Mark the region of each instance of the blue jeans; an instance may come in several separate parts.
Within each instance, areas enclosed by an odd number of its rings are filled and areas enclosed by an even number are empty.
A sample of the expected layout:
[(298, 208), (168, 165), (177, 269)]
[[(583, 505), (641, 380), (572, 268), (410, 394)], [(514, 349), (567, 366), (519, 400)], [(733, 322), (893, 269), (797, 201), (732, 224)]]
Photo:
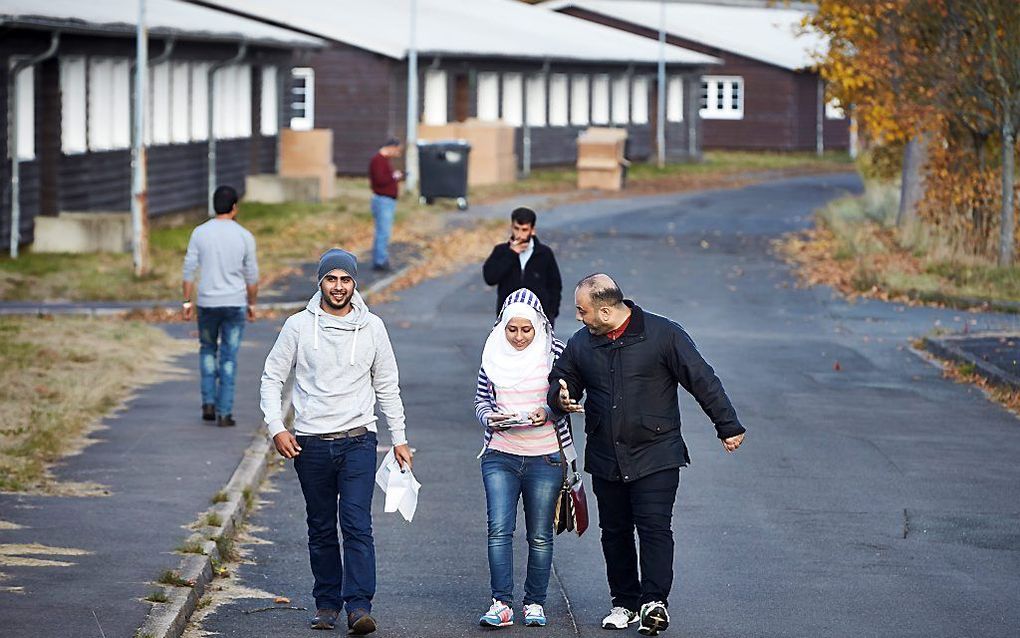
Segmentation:
[(395, 215), (396, 203), (394, 198), (373, 194), (371, 201), (371, 209), (375, 224), (375, 233), (372, 251), (373, 266), (389, 266), (388, 247)]
[(200, 346), (200, 369), (202, 404), (214, 404), (219, 415), (231, 414), (234, 401), (237, 353), (241, 342), (246, 321), (246, 307), (204, 307), (198, 306), (197, 312)]
[(527, 538), (529, 549), (523, 603), (544, 605), (552, 566), (554, 533), (553, 522), (555, 503), (563, 478), (559, 454), (530, 457), (519, 456), (489, 449), (482, 457), (481, 468), (487, 503), (488, 533), (488, 558), (490, 573), (491, 597), (512, 606), (513, 602), (513, 560), (512, 541), (516, 526), (518, 502), (523, 498)]
[[(376, 461), (376, 433), (370, 432), (361, 436), (330, 441), (311, 436), (297, 436), (301, 450), (294, 463), (306, 504), (310, 563), (314, 580), (313, 593), (317, 609), (343, 610), (345, 603), (348, 613), (360, 608), (370, 612), (376, 586), (376, 570), (371, 511)], [(342, 559), (337, 528), (338, 520), (343, 539), (343, 554)]]

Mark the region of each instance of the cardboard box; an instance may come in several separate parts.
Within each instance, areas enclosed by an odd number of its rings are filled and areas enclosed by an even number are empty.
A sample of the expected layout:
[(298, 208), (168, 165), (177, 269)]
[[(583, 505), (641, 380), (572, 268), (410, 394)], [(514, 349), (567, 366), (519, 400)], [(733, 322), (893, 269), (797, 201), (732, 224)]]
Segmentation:
[(280, 173), (286, 175), (301, 175), (306, 170), (319, 170), (333, 162), (333, 131), (329, 129), (318, 129), (307, 131), (296, 131), (289, 129), (282, 129), (280, 133)]
[(627, 137), (626, 129), (618, 129), (594, 127), (588, 129), (577, 137), (578, 152), (577, 167), (579, 189), (595, 189), (617, 191), (622, 190), (623, 168), (628, 162), (624, 157), (624, 150)]

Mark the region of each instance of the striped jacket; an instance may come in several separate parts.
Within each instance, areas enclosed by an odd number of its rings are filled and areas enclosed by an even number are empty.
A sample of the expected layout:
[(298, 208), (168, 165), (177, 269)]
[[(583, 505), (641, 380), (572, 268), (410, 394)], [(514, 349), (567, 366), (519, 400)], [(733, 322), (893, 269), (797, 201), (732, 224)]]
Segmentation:
[[(480, 366), (477, 379), (475, 401), (475, 411), (477, 419), (484, 430), (484, 441), (479, 457), (487, 450), (492, 440), (493, 430), (489, 426), (487, 416), (497, 411), (496, 389), (481, 366)], [(567, 461), (573, 461), (577, 458), (572, 439), (569, 415), (564, 415), (555, 422), (556, 429), (564, 450), (564, 454)], [(504, 303), (503, 308), (512, 303), (522, 302), (532, 306), (544, 317), (544, 313), (540, 301), (530, 290), (520, 289), (507, 297)], [(555, 361), (560, 355), (564, 348), (564, 343), (553, 337), (552, 342), (552, 348)], [(551, 414), (550, 409), (546, 407), (547, 413)]]

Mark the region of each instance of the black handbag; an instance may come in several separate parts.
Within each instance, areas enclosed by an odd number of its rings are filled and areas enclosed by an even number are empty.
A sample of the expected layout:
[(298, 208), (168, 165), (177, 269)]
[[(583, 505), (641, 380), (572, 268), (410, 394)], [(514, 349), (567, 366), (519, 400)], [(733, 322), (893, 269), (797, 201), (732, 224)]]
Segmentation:
[[(567, 531), (574, 531), (580, 537), (588, 527), (589, 521), (586, 495), (582, 478), (576, 467), (576, 461), (570, 461), (569, 466), (569, 472), (563, 445), (558, 427), (554, 424), (560, 453), (563, 481), (557, 497), (554, 513), (554, 530), (557, 535)], [(570, 423), (568, 418), (568, 432), (570, 429)]]

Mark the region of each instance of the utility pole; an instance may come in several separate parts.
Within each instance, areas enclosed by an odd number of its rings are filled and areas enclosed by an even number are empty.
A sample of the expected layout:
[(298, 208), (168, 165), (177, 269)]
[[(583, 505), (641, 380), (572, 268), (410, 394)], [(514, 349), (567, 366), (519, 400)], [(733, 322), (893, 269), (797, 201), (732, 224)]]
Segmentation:
[(665, 59), (665, 36), (666, 4), (665, 0), (660, 0), (659, 44), (658, 79), (656, 130), (657, 164), (662, 169), (665, 165), (665, 128), (666, 88)]
[(149, 266), (148, 239), (147, 162), (147, 149), (145, 139), (145, 125), (147, 114), (148, 51), (146, 17), (146, 0), (139, 0), (138, 5), (139, 11), (136, 32), (136, 57), (135, 72), (132, 165), (132, 198), (131, 202), (133, 262), (135, 277), (146, 275)]
[(406, 160), (405, 165), (406, 187), (409, 192), (417, 190), (418, 173), (417, 125), (418, 119), (418, 71), (417, 48), (417, 20), (418, 4), (417, 0), (410, 0), (411, 4), (410, 19), (410, 33), (408, 55), (407, 97), (406, 146)]

